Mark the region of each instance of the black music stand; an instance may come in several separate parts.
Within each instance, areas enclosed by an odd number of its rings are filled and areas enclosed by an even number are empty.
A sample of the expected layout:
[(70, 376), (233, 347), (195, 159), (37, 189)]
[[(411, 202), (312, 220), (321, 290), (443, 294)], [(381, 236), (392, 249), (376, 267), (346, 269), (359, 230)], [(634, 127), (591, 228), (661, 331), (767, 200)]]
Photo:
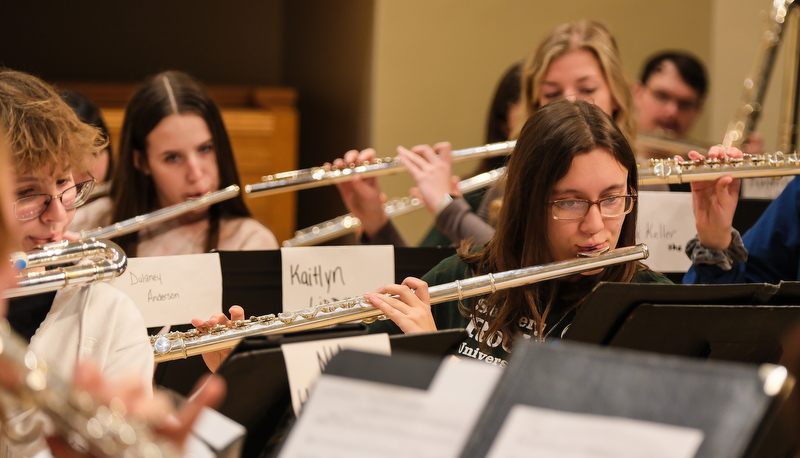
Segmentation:
[[(694, 360), (686, 358), (606, 348), (563, 341), (550, 345), (521, 340), (516, 346), (506, 369), (461, 456), (468, 458), (485, 456), (497, 437), (512, 408), (518, 405), (539, 407), (559, 411), (625, 418), (700, 429), (705, 436), (695, 457), (735, 457), (752, 456), (753, 445), (774, 413), (778, 398), (786, 394), (788, 387), (785, 383), (778, 392), (767, 393), (757, 366)], [(526, 440), (524, 445), (531, 447), (536, 445)]]
[[(697, 320), (693, 313), (702, 313), (702, 307), (733, 305), (739, 305), (756, 307), (768, 303), (778, 290), (778, 286), (765, 284), (717, 285), (678, 285), (644, 284), (600, 283), (586, 298), (578, 310), (574, 319), (564, 335), (565, 339), (608, 346), (624, 326), (628, 325), (638, 308), (643, 304), (666, 304), (685, 308), (684, 324)], [(681, 339), (682, 334), (675, 329), (663, 345), (668, 345)], [(768, 309), (760, 308), (753, 313), (763, 313), (765, 321), (770, 321)], [(737, 335), (726, 336), (727, 342), (735, 342), (741, 340)], [(715, 327), (714, 323), (707, 323), (708, 333)], [(666, 353), (684, 354), (675, 349)], [(695, 352), (684, 356), (700, 356)], [(730, 318), (735, 321), (738, 313)], [(662, 329), (653, 329), (654, 334)], [(664, 328), (656, 322), (657, 327)]]
[[(284, 358), (280, 348), (280, 344), (366, 334), (366, 328), (363, 324), (342, 326), (328, 329), (244, 339), (216, 372), (226, 380), (228, 391), (219, 412), (243, 425), (248, 431), (243, 450), (242, 456), (258, 456), (265, 451), (272, 452), (276, 446), (283, 442), (284, 436), (295, 419), (291, 399)], [(438, 360), (450, 353), (466, 338), (465, 330), (449, 330), (434, 333), (390, 336), (390, 340), (393, 353), (434, 355)]]

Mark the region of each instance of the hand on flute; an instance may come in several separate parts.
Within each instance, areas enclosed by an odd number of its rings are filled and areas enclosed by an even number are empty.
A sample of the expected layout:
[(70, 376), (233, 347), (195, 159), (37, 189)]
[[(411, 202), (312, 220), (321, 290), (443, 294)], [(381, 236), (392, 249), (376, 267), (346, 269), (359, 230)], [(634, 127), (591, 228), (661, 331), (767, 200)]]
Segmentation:
[[(337, 183), (336, 186), (348, 210), (361, 221), (361, 227), (371, 239), (388, 223), (388, 218), (383, 211), (383, 204), (386, 200), (386, 195), (382, 193), (377, 177), (363, 177), (356, 175), (353, 179), (345, 182)], [(371, 163), (376, 159), (375, 149), (369, 148), (360, 152), (356, 150), (351, 150), (345, 153), (344, 157), (334, 160), (333, 165), (338, 168), (343, 168), (352, 163), (358, 164)]]
[(409, 150), (401, 146), (397, 150), (403, 164), (415, 180), (421, 197), (429, 211), (435, 214), (444, 200), (446, 195), (451, 194), (453, 190), (452, 171), (452, 145), (448, 142), (439, 142), (432, 147), (428, 145), (417, 145)]
[(367, 293), (363, 296), (383, 312), (385, 316), (393, 321), (406, 334), (426, 332), (433, 332), (437, 330), (431, 311), (430, 300), (427, 283), (414, 277), (407, 277), (401, 285), (391, 284), (380, 287), (372, 293)]
[[(691, 183), (693, 206), (698, 236), (701, 245), (709, 249), (726, 250), (732, 241), (731, 230), (734, 215), (738, 202), (738, 197), (741, 183), (741, 179), (734, 179), (729, 175), (724, 175), (714, 181)], [(727, 152), (721, 146), (715, 146), (709, 149), (708, 155), (710, 159), (739, 158), (743, 156), (742, 151), (736, 148), (730, 148)], [(703, 156), (692, 150), (688, 155), (691, 160), (701, 159)]]
[[(200, 380), (195, 387), (195, 393), (177, 409), (165, 393), (157, 392), (151, 397), (138, 377), (127, 377), (112, 383), (104, 378), (99, 369), (92, 363), (83, 362), (76, 367), (73, 384), (76, 388), (90, 393), (95, 401), (108, 405), (115, 399), (123, 402), (128, 416), (144, 420), (153, 433), (171, 442), (180, 451), (203, 407), (215, 407), (221, 402), (225, 392), (225, 383), (221, 378), (212, 375)], [(49, 436), (47, 442), (53, 455), (57, 457), (81, 457), (92, 456), (75, 451), (61, 436)]]
[[(202, 356), (207, 366), (212, 372), (216, 372), (219, 367), (231, 352), (232, 348), (211, 352), (202, 354)], [(211, 327), (220, 324), (228, 323), (229, 319), (224, 313), (217, 313), (206, 321), (199, 318), (193, 318), (191, 322), (193, 326), (202, 332), (207, 330)], [(245, 314), (242, 307), (234, 305), (229, 310), (231, 321), (245, 320)]]

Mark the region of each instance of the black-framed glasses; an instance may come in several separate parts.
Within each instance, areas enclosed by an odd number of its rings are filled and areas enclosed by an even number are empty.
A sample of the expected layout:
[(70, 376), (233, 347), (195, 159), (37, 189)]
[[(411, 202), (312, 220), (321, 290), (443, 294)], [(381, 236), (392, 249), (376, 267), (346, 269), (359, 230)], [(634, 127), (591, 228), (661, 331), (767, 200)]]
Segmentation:
[(652, 95), (654, 99), (662, 105), (666, 105), (673, 101), (674, 101), (679, 112), (689, 112), (695, 110), (700, 106), (700, 102), (697, 100), (685, 99), (676, 97), (665, 91), (645, 86)]
[(44, 194), (38, 194), (22, 197), (16, 200), (14, 206), (16, 218), (20, 221), (27, 221), (35, 219), (42, 215), (46, 211), (53, 199), (59, 199), (66, 210), (70, 210), (78, 207), (87, 201), (95, 185), (96, 181), (93, 177), (90, 180), (75, 184), (56, 195)]
[(637, 196), (634, 194), (611, 196), (594, 201), (582, 199), (566, 199), (550, 201), (552, 217), (557, 220), (576, 220), (584, 218), (588, 214), (590, 207), (596, 204), (600, 210), (601, 216), (609, 218), (625, 215), (632, 211)]

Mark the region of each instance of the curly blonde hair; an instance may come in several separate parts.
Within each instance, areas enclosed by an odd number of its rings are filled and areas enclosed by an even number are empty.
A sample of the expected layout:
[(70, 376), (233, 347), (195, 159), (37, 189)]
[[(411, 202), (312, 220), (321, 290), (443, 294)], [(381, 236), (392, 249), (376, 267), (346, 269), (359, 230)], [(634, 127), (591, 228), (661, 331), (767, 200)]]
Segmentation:
[(12, 166), (17, 172), (51, 173), (56, 170), (71, 170), (75, 172), (84, 172), (88, 170), (88, 160), (107, 146), (107, 140), (99, 130), (81, 122), (71, 109), (51, 86), (34, 76), (18, 71), (4, 69), (0, 71), (0, 128), (5, 134), (7, 144), (10, 150)]

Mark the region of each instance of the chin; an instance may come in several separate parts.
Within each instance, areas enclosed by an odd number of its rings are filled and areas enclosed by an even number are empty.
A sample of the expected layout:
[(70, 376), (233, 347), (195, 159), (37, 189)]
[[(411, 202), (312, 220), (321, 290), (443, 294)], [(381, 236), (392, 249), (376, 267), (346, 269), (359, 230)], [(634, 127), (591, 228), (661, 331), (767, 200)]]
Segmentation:
[(581, 275), (588, 276), (600, 274), (604, 269), (604, 268), (594, 270), (585, 272), (581, 272)]

